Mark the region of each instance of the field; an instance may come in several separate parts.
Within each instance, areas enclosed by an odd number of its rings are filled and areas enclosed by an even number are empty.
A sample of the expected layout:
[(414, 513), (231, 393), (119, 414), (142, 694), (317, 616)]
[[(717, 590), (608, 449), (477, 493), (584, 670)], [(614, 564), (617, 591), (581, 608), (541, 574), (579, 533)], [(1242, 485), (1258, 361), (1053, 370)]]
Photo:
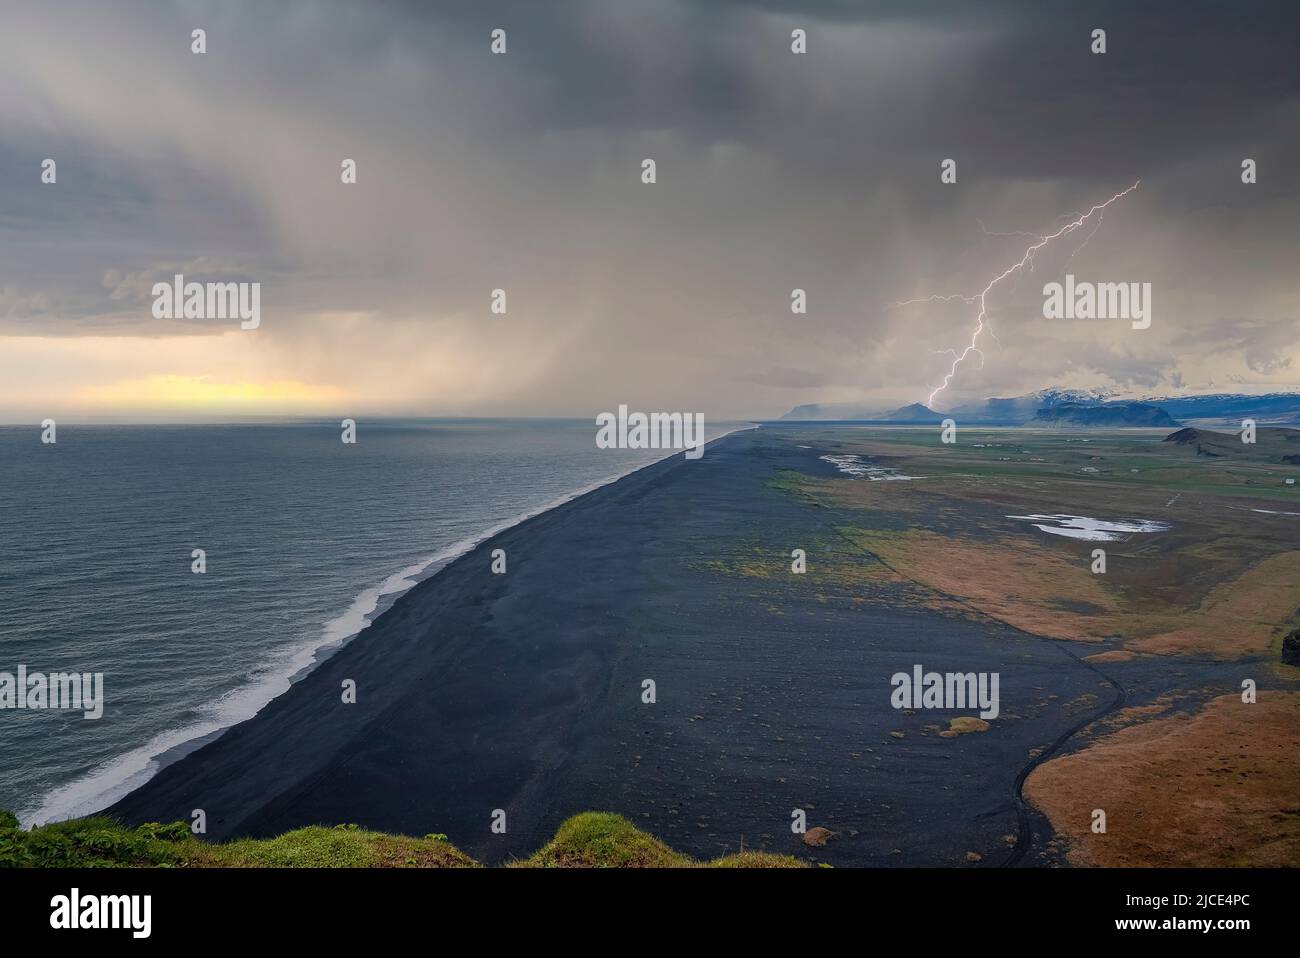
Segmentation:
[[(1300, 624), (1300, 486), (1285, 484), (1300, 468), (1284, 460), (1283, 434), (1264, 429), (1257, 447), (1242, 446), (1234, 436), (1189, 443), (1164, 442), (1168, 430), (1089, 431), (961, 430), (956, 444), (941, 443), (938, 429), (832, 426), (785, 431), (778, 425), (771, 432), (808, 455), (797, 469), (781, 469), (770, 485), (834, 513), (840, 542), (821, 550), (820, 582), (864, 595), (902, 586), (912, 603), (1001, 622), (1063, 645), (1105, 675), (1120, 691), (1110, 707), (1029, 772), (1024, 796), (1048, 815), (1070, 861), (1079, 864), (1300, 864), (1300, 669), (1281, 663), (1281, 639)], [(1109, 539), (1074, 538), (1056, 531), (1059, 516), (1083, 517), (1151, 531), (1115, 531)], [(1093, 809), (1109, 812), (1107, 832), (1093, 830)], [(1246, 679), (1262, 690), (1254, 702), (1243, 701)], [(888, 481), (870, 475), (914, 477)]]

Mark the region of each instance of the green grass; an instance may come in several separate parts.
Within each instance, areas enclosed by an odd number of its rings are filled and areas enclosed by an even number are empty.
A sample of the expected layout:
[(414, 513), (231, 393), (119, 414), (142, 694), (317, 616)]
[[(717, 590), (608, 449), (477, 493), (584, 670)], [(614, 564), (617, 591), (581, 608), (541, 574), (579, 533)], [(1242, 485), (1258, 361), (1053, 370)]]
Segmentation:
[(0, 812), (0, 867), (95, 867), (140, 866), (171, 867), (186, 864), (197, 843), (184, 823), (161, 825), (153, 823), (128, 830), (108, 818), (94, 817), (48, 825), (28, 831), (19, 830), (17, 820), (9, 812)]
[(820, 505), (824, 504), (816, 495), (807, 488), (807, 476), (803, 473), (796, 470), (783, 469), (776, 471), (774, 475), (766, 480), (766, 485), (770, 488), (786, 493), (813, 504)]
[(528, 859), (515, 864), (519, 867), (552, 868), (557, 867), (684, 867), (692, 864), (691, 859), (674, 851), (657, 839), (641, 831), (621, 816), (605, 813), (586, 813), (573, 817), (562, 824), (551, 841)]
[[(219, 844), (198, 840), (183, 821), (167, 824), (150, 823), (131, 829), (104, 817), (93, 817), (22, 830), (13, 815), (0, 809), (0, 867), (174, 867), (185, 868), (264, 867), (269, 868), (482, 867), (440, 835), (416, 837), (366, 831), (354, 825), (316, 826), (293, 830), (271, 839), (242, 839)], [(584, 813), (565, 821), (548, 844), (527, 859), (511, 863), (515, 867), (565, 868), (744, 867), (804, 867), (804, 863), (794, 857), (749, 851), (708, 862), (699, 862), (675, 851), (615, 813)]]
[(806, 867), (805, 863), (794, 857), (763, 852), (749, 851), (706, 862), (699, 862), (672, 849), (657, 839), (640, 830), (622, 816), (609, 813), (588, 812), (572, 817), (562, 824), (552, 841), (527, 859), (513, 863), (513, 867), (543, 868), (574, 867), (609, 868), (718, 867), (727, 868), (750, 867), (769, 868)]
[(317, 826), (294, 830), (272, 839), (243, 839), (221, 844), (193, 842), (202, 849), (192, 864), (213, 867), (269, 867), (273, 868), (478, 867), (478, 863), (448, 842), (445, 837), (432, 835), (421, 838), (366, 831), (354, 826), (321, 827)]

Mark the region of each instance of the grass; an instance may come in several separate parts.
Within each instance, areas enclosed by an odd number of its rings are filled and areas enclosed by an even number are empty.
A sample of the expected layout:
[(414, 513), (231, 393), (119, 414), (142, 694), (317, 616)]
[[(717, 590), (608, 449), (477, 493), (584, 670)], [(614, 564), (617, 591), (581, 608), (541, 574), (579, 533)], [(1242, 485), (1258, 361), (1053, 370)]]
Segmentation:
[(808, 477), (796, 470), (778, 470), (766, 483), (767, 487), (784, 492), (814, 504), (821, 504), (819, 499), (808, 486), (807, 481)]
[(676, 852), (655, 838), (641, 831), (621, 816), (599, 813), (587, 813), (573, 817), (561, 825), (554, 838), (530, 858), (516, 863), (517, 867), (553, 868), (558, 867), (627, 867), (636, 868), (659, 867), (684, 867), (693, 864), (688, 857)]
[(198, 843), (184, 823), (164, 825), (153, 823), (129, 830), (107, 818), (93, 817), (48, 825), (28, 831), (21, 830), (15, 817), (9, 812), (0, 812), (0, 867), (95, 867), (140, 866), (173, 867), (187, 863)]
[[(1173, 430), (1130, 430), (1119, 432), (1102, 430), (960, 429), (957, 445), (941, 445), (937, 427), (838, 430), (832, 427), (818, 433), (800, 434), (800, 443), (817, 443), (817, 451), (873, 456), (907, 472), (944, 480), (971, 479), (993, 482), (1039, 481), (1102, 484), (1117, 490), (1183, 492), (1295, 503), (1300, 500), (1300, 487), (1285, 487), (1283, 478), (1300, 476), (1300, 466), (1278, 462), (1281, 444), (1265, 437), (1256, 447), (1231, 444), (1235, 455), (1218, 459), (1196, 455), (1194, 448), (1160, 441)], [(805, 481), (803, 489), (788, 469), (768, 485), (809, 496), (826, 490)], [(1095, 475), (1080, 472), (1084, 465), (1101, 470)]]
[[(1285, 867), (1300, 861), (1300, 817), (1297, 813), (1295, 754), (1300, 745), (1300, 691), (1263, 691), (1254, 704), (1243, 703), (1238, 692), (1216, 697), (1195, 711), (1173, 710), (1145, 722), (1135, 709), (1126, 714), (1135, 722), (1076, 751), (1055, 758), (1034, 770), (1024, 785), (1025, 794), (1068, 842), (1068, 858), (1075, 865), (1113, 867)], [(1106, 833), (1092, 832), (1093, 809), (1106, 810)]]
[(432, 835), (421, 838), (366, 831), (351, 825), (331, 828), (318, 826), (294, 830), (272, 839), (242, 839), (220, 845), (193, 841), (202, 850), (192, 863), (202, 867), (262, 867), (285, 868), (338, 867), (342, 868), (435, 867), (439, 868), (478, 867), (478, 863), (446, 840), (445, 836)]
[[(1295, 520), (1251, 511), (1265, 497), (1288, 504), (1269, 508), (1300, 512), (1300, 492), (1281, 486), (1281, 467), (1253, 449), (1227, 461), (1198, 456), (1183, 446), (1162, 443), (1163, 433), (1111, 434), (1014, 430), (965, 432), (957, 446), (942, 446), (935, 431), (840, 431), (800, 440), (837, 453), (866, 455), (926, 480), (913, 482), (869, 482), (782, 470), (768, 483), (774, 490), (820, 503), (841, 536), (863, 552), (854, 562), (817, 565), (815, 580), (869, 598), (868, 585), (881, 590), (893, 574), (915, 587), (924, 605), (947, 610), (957, 599), (964, 607), (1048, 638), (1091, 641), (1118, 640), (1132, 653), (1201, 655), (1222, 659), (1268, 656), (1274, 672), (1290, 670), (1279, 664), (1281, 636), (1300, 622), (1293, 585), (1300, 573)], [(1091, 572), (1093, 542), (1049, 536), (1007, 516), (1058, 512), (1101, 517), (1153, 517), (1170, 523), (1168, 532), (1103, 543), (1109, 565), (1104, 575)], [(1099, 468), (1101, 473), (1081, 474), (1083, 466)], [(885, 568), (863, 560), (874, 555)]]
[[(131, 829), (105, 817), (92, 817), (22, 830), (15, 815), (0, 809), (0, 867), (345, 868), (423, 867), (428, 868), (483, 867), (440, 835), (432, 834), (422, 838), (367, 831), (355, 825), (315, 826), (293, 830), (271, 839), (242, 839), (220, 844), (198, 840), (184, 822), (147, 824)], [(588, 812), (566, 820), (549, 843), (529, 858), (511, 864), (517, 868), (806, 867), (795, 857), (750, 851), (702, 863), (675, 851), (617, 814)]]

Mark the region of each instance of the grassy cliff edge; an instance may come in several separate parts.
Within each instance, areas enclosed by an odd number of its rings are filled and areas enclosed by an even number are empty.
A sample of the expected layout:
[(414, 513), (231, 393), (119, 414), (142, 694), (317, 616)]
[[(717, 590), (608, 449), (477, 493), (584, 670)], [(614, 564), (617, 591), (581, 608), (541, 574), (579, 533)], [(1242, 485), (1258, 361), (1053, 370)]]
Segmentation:
[[(143, 824), (133, 830), (105, 817), (90, 817), (23, 830), (12, 813), (0, 811), (0, 867), (173, 867), (178, 868), (267, 867), (275, 868), (484, 867), (438, 834), (417, 837), (366, 831), (354, 825), (304, 827), (270, 839), (241, 839), (218, 844), (197, 840), (185, 822)], [(675, 851), (614, 813), (586, 812), (565, 821), (548, 844), (528, 858), (510, 863), (510, 867), (542, 868), (751, 867), (806, 867), (805, 863), (791, 856), (749, 851), (709, 861), (698, 861)]]

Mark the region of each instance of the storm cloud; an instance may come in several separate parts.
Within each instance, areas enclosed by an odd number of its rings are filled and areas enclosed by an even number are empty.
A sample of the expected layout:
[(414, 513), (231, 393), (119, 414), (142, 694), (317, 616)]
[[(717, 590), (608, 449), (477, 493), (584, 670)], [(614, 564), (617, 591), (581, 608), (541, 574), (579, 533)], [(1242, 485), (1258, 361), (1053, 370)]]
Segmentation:
[[(1030, 239), (1140, 180), (1142, 186), (1066, 243), (1046, 249), (990, 297), (991, 336), (957, 373), (944, 401), (1060, 385), (1146, 395), (1232, 383), (1259, 389), (1293, 386), (1300, 363), (1296, 290), (1300, 77), (1294, 46), (1300, 15), (1294, 3), (884, 3), (658, 0), (519, 2), (17, 2), (6, 3), (0, 39), (0, 379), (0, 418), (103, 415), (108, 396), (119, 413), (159, 414), (166, 400), (131, 386), (170, 377), (202, 383), (300, 383), (326, 413), (590, 415), (626, 402), (636, 408), (702, 410), (712, 417), (775, 416), (804, 401), (923, 401), (974, 327), (969, 303), (890, 304), (934, 294), (972, 294), (1021, 257)], [(191, 279), (261, 281), (263, 324), (253, 335), (228, 326), (152, 318), (149, 287), (180, 271)], [(1041, 287), (1068, 270), (1083, 280), (1152, 283), (1155, 316), (1149, 331), (1122, 322), (1044, 320)], [(791, 289), (807, 290), (808, 313), (791, 314)], [(1244, 157), (1258, 161), (1259, 183), (1241, 184)], [(492, 29), (507, 30), (508, 53), (489, 51)], [(940, 183), (942, 159), (958, 161), (957, 183)], [(488, 310), (494, 288), (508, 292), (506, 315)], [(357, 161), (357, 184), (339, 182), (344, 158)], [(190, 53), (192, 29), (207, 31), (207, 53)], [(1107, 53), (1090, 52), (1092, 29), (1106, 29)], [(57, 184), (39, 179), (45, 157), (57, 159)], [(790, 52), (793, 29), (807, 31), (807, 54)], [(653, 186), (639, 180), (645, 157), (658, 164)]]

